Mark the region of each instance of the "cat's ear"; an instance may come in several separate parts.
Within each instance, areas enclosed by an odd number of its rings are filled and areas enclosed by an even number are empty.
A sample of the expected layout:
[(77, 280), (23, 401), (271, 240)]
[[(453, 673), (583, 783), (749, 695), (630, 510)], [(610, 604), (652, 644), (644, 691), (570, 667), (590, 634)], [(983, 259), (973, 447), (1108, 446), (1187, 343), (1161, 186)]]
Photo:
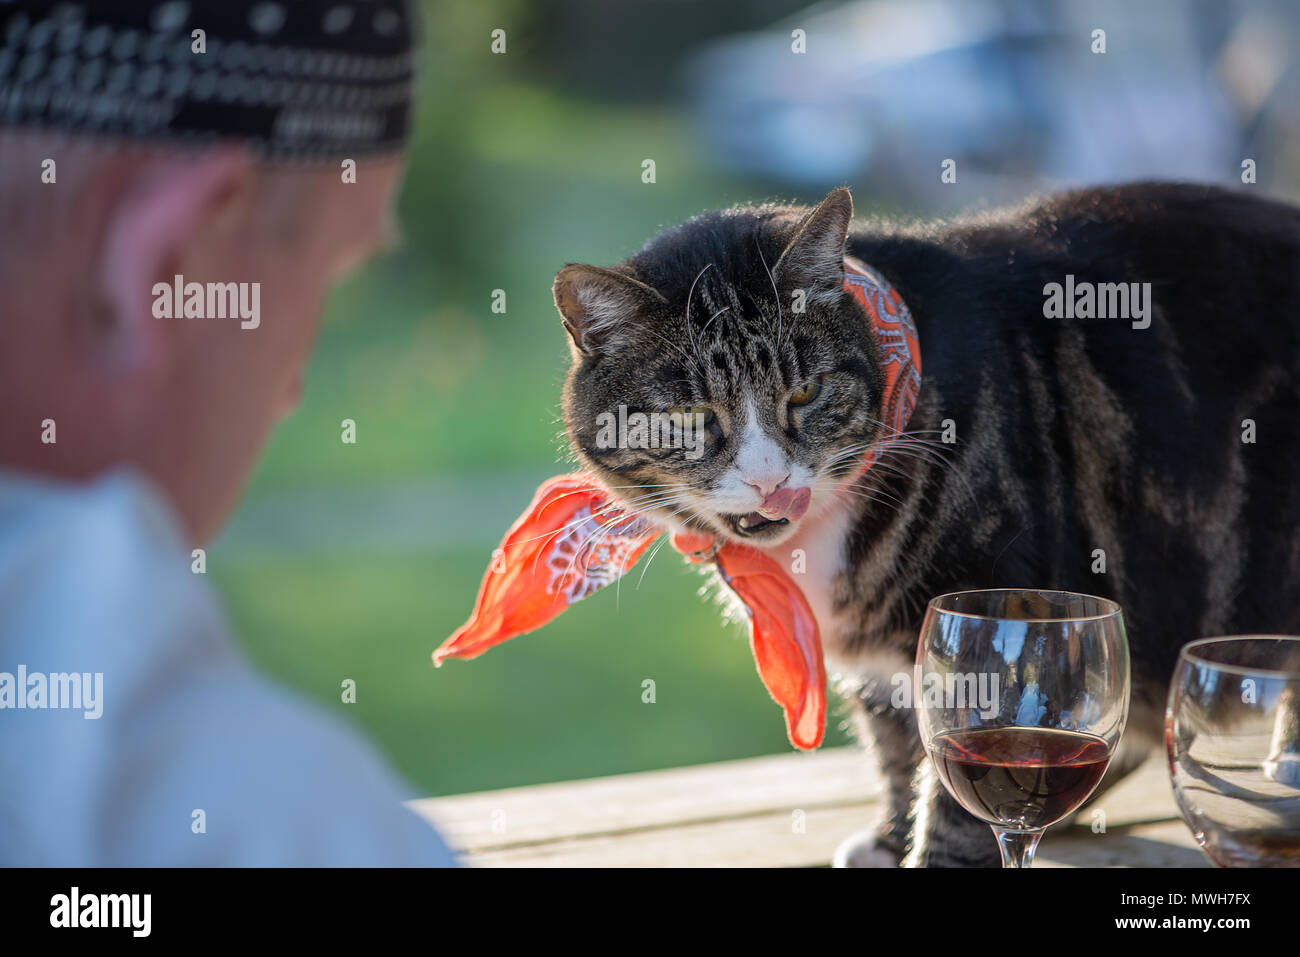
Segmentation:
[(821, 295), (837, 293), (842, 288), (844, 272), (843, 261), (846, 240), (853, 213), (852, 195), (845, 186), (834, 190), (799, 223), (773, 269), (774, 278), (786, 288), (803, 288), (811, 298)]
[(553, 289), (555, 303), (575, 348), (581, 353), (590, 354), (615, 341), (630, 322), (635, 322), (637, 317), (656, 307), (666, 305), (666, 300), (652, 287), (616, 270), (570, 263), (561, 269), (555, 279)]

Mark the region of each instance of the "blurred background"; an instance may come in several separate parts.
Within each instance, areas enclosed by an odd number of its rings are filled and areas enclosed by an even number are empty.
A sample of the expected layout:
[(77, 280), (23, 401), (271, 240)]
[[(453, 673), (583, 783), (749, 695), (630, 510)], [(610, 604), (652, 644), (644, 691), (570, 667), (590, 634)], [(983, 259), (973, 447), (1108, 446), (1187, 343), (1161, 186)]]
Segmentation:
[[(768, 199), (814, 202), (841, 182), (852, 186), (859, 215), (946, 215), (1066, 185), (1155, 177), (1241, 184), (1242, 160), (1255, 159), (1258, 190), (1300, 199), (1300, 3), (1216, 1), (877, 0), (807, 5), (771, 1), (449, 0), (424, 4), (426, 52), (410, 166), (399, 208), (406, 243), (339, 290), (331, 304), (300, 412), (281, 427), (234, 523), (209, 552), (209, 566), (251, 657), (273, 676), (363, 728), (423, 796), (788, 752), (781, 713), (758, 681), (743, 632), (695, 596), (702, 579), (668, 551), (535, 634), (435, 671), (429, 655), (467, 617), (492, 550), (542, 479), (565, 469), (558, 402), (568, 351), (549, 293), (554, 272), (568, 261), (614, 264), (659, 229), (708, 208)], [(846, 741), (833, 703), (827, 744)], [(356, 445), (339, 441), (343, 418), (357, 421)], [(356, 704), (340, 703), (342, 680), (357, 681)], [(957, 160), (957, 183), (940, 183), (943, 160)], [(506, 30), (506, 54), (490, 53), (492, 30)], [(655, 160), (656, 183), (642, 183), (643, 160)], [(656, 682), (656, 703), (642, 703), (644, 680)], [(505, 290), (506, 312), (492, 312), (494, 290)], [(1096, 29), (1105, 30), (1105, 53), (1093, 53)]]

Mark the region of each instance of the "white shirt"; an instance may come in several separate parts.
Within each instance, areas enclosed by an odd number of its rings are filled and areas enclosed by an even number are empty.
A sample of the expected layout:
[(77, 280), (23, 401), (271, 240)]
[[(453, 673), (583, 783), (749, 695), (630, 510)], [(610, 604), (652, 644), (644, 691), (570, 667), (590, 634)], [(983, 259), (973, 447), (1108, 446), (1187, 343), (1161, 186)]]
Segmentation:
[(169, 507), (145, 480), (121, 470), (84, 486), (0, 472), (0, 865), (77, 866), (451, 865), (456, 862), (433, 828), (403, 806), (400, 785), (374, 752), (346, 725), (263, 678), (240, 656), (218, 603), (203, 576), (191, 573), (190, 557)]

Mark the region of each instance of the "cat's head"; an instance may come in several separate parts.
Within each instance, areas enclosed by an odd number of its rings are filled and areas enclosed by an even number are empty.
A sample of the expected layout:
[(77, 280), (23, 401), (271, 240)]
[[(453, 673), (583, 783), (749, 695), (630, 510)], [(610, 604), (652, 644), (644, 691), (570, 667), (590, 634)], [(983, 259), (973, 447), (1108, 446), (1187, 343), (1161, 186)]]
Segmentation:
[(876, 343), (864, 312), (843, 289), (843, 255), (853, 207), (848, 189), (838, 188), (813, 210), (782, 207), (746, 207), (701, 215), (655, 236), (643, 249), (612, 269), (570, 264), (558, 272), (554, 286), (555, 302), (571, 339), (573, 362), (565, 385), (563, 407), (570, 442), (582, 465), (618, 497), (673, 528), (688, 526), (767, 547), (789, 536), (808, 515), (821, 509), (861, 459), (863, 447), (879, 437), (883, 378)]

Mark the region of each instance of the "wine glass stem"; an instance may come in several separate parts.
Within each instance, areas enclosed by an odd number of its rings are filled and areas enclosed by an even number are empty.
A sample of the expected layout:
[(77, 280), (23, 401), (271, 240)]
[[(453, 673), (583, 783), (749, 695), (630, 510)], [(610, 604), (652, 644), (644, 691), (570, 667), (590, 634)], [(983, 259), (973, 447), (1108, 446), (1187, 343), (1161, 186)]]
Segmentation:
[(1031, 868), (1037, 846), (1042, 834), (1042, 830), (1025, 831), (1005, 830), (993, 828), (1001, 853), (1004, 868)]

